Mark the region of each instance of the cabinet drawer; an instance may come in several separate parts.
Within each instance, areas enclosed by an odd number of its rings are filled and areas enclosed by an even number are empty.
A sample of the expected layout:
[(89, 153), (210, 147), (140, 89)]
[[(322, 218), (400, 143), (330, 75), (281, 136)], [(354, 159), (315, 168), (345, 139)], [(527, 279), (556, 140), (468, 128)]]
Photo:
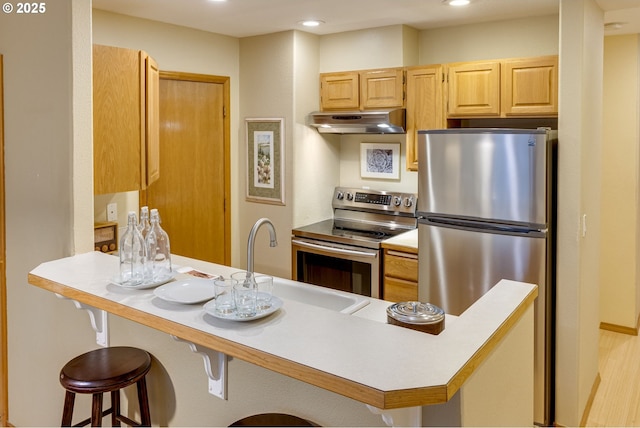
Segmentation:
[(418, 280), (418, 260), (417, 255), (401, 253), (390, 250), (385, 250), (384, 261), (384, 276), (396, 278), (417, 282)]
[(383, 287), (383, 299), (388, 301), (395, 302), (418, 301), (418, 286), (417, 282), (403, 280), (389, 277), (385, 277)]

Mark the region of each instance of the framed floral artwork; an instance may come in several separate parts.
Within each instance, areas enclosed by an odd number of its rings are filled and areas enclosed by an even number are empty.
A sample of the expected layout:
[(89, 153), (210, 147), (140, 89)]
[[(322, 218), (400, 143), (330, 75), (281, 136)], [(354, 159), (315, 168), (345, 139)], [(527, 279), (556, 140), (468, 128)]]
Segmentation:
[(365, 178), (400, 179), (400, 143), (360, 143), (360, 150), (361, 177)]
[(246, 199), (249, 201), (284, 205), (284, 118), (246, 118), (247, 156), (247, 194)]

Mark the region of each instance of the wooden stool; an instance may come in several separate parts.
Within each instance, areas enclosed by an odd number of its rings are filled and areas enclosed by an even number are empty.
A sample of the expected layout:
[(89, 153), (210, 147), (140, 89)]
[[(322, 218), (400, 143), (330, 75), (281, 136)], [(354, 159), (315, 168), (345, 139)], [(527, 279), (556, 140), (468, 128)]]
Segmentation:
[(317, 427), (317, 424), (293, 415), (277, 413), (266, 413), (264, 414), (259, 414), (246, 417), (233, 423), (228, 427)]
[[(66, 390), (62, 422), (62, 426), (71, 426), (75, 397), (75, 393), (88, 394), (93, 394), (91, 417), (74, 426), (83, 426), (90, 422), (92, 426), (101, 426), (102, 418), (111, 413), (112, 417), (112, 426), (120, 426), (121, 421), (130, 426), (150, 426), (151, 424), (145, 377), (151, 366), (151, 357), (148, 352), (132, 347), (108, 347), (91, 351), (74, 358), (63, 367), (60, 373), (60, 383)], [(141, 423), (136, 422), (120, 414), (120, 389), (136, 384), (141, 416)], [(111, 392), (111, 408), (102, 412), (103, 396), (105, 392)]]

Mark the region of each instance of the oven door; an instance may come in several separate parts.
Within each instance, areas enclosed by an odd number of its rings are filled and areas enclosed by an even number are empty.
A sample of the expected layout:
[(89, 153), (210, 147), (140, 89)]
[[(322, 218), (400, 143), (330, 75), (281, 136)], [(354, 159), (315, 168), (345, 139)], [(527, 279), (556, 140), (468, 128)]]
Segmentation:
[(291, 242), (292, 246), (292, 279), (299, 281), (376, 298), (380, 297), (380, 250), (347, 245), (305, 238), (293, 237)]

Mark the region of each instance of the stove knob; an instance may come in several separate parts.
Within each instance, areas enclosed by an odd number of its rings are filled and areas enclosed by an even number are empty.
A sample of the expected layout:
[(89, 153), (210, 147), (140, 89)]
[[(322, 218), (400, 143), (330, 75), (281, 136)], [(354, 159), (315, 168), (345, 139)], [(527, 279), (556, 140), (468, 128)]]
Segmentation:
[(394, 196), (393, 200), (393, 204), (396, 206), (400, 206), (402, 201), (401, 202), (401, 198), (397, 196)]
[(338, 191), (336, 194), (336, 199), (341, 200), (345, 199), (344, 198), (344, 193), (342, 191)]
[(353, 199), (353, 194), (349, 192), (347, 192), (346, 195), (347, 200), (352, 201)]
[(412, 197), (409, 197), (405, 198), (404, 206), (408, 208), (411, 207), (413, 204), (413, 199)]

